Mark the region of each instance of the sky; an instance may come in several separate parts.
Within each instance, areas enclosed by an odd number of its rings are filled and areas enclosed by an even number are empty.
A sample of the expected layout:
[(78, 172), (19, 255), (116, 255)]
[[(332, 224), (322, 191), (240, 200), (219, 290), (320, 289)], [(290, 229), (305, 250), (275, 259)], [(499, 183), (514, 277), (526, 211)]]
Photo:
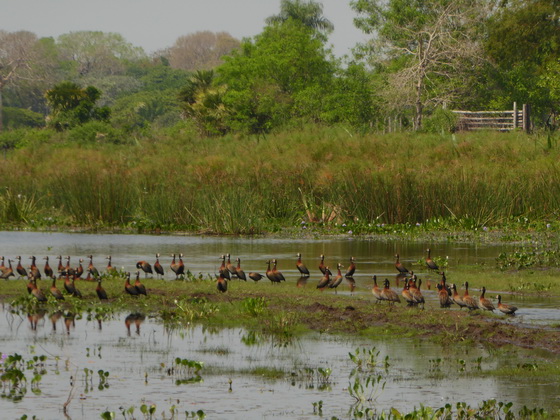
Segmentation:
[[(281, 0), (0, 0), (0, 29), (10, 32), (22, 30), (30, 31), (41, 37), (54, 37), (74, 31), (98, 31), (120, 33), (129, 43), (144, 49), (147, 54), (172, 46), (178, 37), (200, 31), (227, 32), (236, 38), (252, 37), (262, 32), (266, 18), (279, 13)], [(334, 24), (335, 28), (329, 39), (335, 54), (340, 57), (350, 53), (350, 49), (367, 38), (353, 24), (353, 19), (356, 15), (349, 6), (350, 0), (315, 0), (323, 5), (323, 15)]]

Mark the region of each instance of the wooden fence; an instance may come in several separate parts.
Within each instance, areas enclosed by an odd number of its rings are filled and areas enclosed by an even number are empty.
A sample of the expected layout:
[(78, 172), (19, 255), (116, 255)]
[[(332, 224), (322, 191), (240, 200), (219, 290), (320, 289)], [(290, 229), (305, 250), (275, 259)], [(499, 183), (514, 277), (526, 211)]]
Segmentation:
[(459, 116), (457, 127), (458, 130), (491, 130), (508, 131), (520, 128), (527, 132), (531, 132), (530, 110), (530, 106), (524, 103), (520, 111), (514, 102), (513, 110), (497, 111), (461, 111), (457, 110), (451, 111)]

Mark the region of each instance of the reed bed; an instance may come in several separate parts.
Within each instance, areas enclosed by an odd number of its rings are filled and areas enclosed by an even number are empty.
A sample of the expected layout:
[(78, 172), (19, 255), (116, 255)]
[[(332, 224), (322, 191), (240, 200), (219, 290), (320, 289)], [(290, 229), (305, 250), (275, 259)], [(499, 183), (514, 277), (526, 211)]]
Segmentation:
[(417, 223), (438, 218), (467, 222), (471, 227), (499, 226), (516, 216), (543, 221), (557, 218), (560, 198), (559, 150), (548, 148), (545, 140), (519, 133), (464, 133), (453, 135), (408, 134), (354, 135), (340, 129), (311, 126), (262, 138), (227, 137), (218, 139), (203, 139), (180, 134), (172, 136), (159, 133), (130, 145), (98, 144), (88, 145), (50, 140), (41, 132), (41, 142), (9, 152), (0, 169), (0, 204), (0, 223), (7, 225), (77, 225), (85, 227), (129, 226), (143, 230), (158, 229), (199, 231), (230, 234), (245, 234), (272, 231), (302, 223), (332, 224)]

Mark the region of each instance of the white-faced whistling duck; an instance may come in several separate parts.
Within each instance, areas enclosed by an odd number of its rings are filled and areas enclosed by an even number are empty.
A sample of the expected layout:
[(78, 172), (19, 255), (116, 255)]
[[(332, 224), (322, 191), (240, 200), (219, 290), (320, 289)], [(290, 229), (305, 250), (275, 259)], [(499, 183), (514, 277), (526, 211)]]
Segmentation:
[(32, 295), (40, 302), (46, 302), (47, 300), (46, 296), (45, 295), (42, 290), (39, 289), (36, 284), (36, 280), (34, 278), (33, 280), (33, 289), (31, 292)]
[(273, 267), (272, 272), (277, 282), (285, 281), (285, 278), (281, 272), (277, 269), (277, 265), (278, 261), (275, 259), (272, 260), (273, 264)]
[(139, 291), (138, 290), (135, 286), (130, 283), (130, 272), (127, 272), (126, 277), (124, 288), (126, 293), (133, 296), (137, 296), (139, 295)]
[(31, 273), (28, 273), (27, 278), (28, 278), (28, 282), (26, 286), (29, 295), (30, 293), (31, 295), (33, 288), (34, 290), (34, 286), (35, 287), (33, 283), (34, 279)]
[(355, 260), (356, 259), (352, 256), (350, 259), (350, 265), (349, 265), (345, 274), (345, 277), (350, 278), (348, 277), (353, 277), (354, 274), (356, 269)]
[(76, 288), (75, 283), (75, 278), (76, 277), (72, 276), (72, 280), (70, 280), (70, 276), (67, 272), (65, 279), (64, 284), (65, 291), (72, 296), (81, 298), (82, 296), (81, 292)]
[(409, 281), (409, 289), (411, 293), (416, 305), (422, 305), (422, 308), (424, 308), (425, 301), (424, 297), (421, 292), (420, 287), (421, 289), (422, 280), (418, 278), (418, 285), (416, 285), (417, 277), (418, 276), (414, 275), (412, 281), (412, 285)]
[(231, 257), (230, 253), (228, 253), (226, 254), (227, 258), (226, 268), (230, 274), (230, 276), (235, 276), (237, 275), (236, 268), (231, 262)]
[(377, 277), (375, 274), (372, 278), (374, 283), (372, 288), (371, 290), (373, 295), (376, 299), (376, 303), (379, 303), (379, 301), (383, 300), (381, 293), (381, 289), (379, 287), (377, 283)]
[(322, 290), (327, 287), (328, 287), (331, 281), (330, 274), (331, 273), (328, 266), (325, 266), (325, 271), (324, 275), (317, 285), (316, 288), (318, 289), (322, 289)]
[(134, 286), (138, 291), (138, 294), (141, 294), (147, 296), (147, 294), (145, 286), (139, 281), (140, 273), (138, 270), (136, 273), (136, 278)]
[(84, 269), (82, 263), (83, 263), (83, 259), (81, 258), (80, 257), (78, 267), (76, 268), (75, 269), (76, 278), (80, 278), (83, 274), (84, 273)]
[(400, 299), (398, 295), (395, 291), (390, 288), (390, 283), (388, 279), (385, 279), (384, 283), (384, 287), (381, 292), (382, 297), (383, 299), (381, 300), (386, 300), (388, 301), (390, 305), (394, 305), (395, 301), (400, 303)]
[(144, 261), (138, 261), (136, 264), (136, 268), (140, 269), (144, 272), (145, 276), (146, 278), (148, 274), (152, 274), (153, 276), (153, 272), (151, 264), (149, 262), (142, 260)]
[(220, 273), (217, 278), (217, 284), (216, 282), (217, 290), (220, 292), (225, 293), (227, 290), (227, 281), (224, 276)]
[(41, 273), (37, 266), (36, 265), (36, 258), (37, 257), (33, 256), (28, 257), (32, 260), (31, 262), (30, 271), (32, 272), (34, 279), (41, 279)]
[(297, 253), (297, 258), (296, 266), (301, 276), (309, 276), (310, 274), (309, 270), (308, 269), (301, 260), (301, 253)]
[(170, 265), (171, 270), (176, 274), (176, 279), (177, 279), (184, 274), (184, 264), (182, 260), (182, 258), (183, 254), (179, 254), (179, 260), (180, 261), (176, 262), (176, 254), (172, 254), (172, 261)]
[(226, 255), (221, 255), (219, 259), (223, 260), (222, 261), (218, 271), (220, 275), (226, 279), (227, 280), (231, 280), (231, 276), (229, 270), (227, 270), (226, 263), (225, 264)]
[(460, 296), (457, 291), (456, 284), (452, 284), (452, 292), (453, 290), (452, 298), (453, 302), (459, 306), (461, 310), (463, 307), (467, 307), (467, 305)]
[(501, 299), (501, 295), (497, 295), (498, 303), (497, 308), (498, 306), (498, 310), (507, 315), (514, 315), (515, 313), (518, 309), (517, 307), (510, 304), (508, 304), (502, 303)]
[(154, 270), (158, 276), (164, 276), (164, 271), (163, 267), (159, 261), (160, 253), (156, 254), (156, 261), (153, 266)]
[(438, 291), (438, 296), (441, 308), (449, 308), (453, 302), (450, 297), (446, 282), (446, 277), (444, 272), (441, 272), (442, 277), (441, 282), (437, 285)]
[(338, 287), (341, 283), (344, 277), (343, 276), (341, 272), (341, 268), (345, 268), (339, 263), (337, 265), (337, 275), (333, 281), (328, 285), (329, 288), (333, 288), (335, 289), (335, 293), (337, 293), (337, 289)]
[(27, 273), (26, 269), (21, 265), (21, 256), (17, 256), (16, 258), (18, 261), (18, 263), (16, 267), (16, 270), (20, 277), (20, 278), (29, 276), (27, 274)]
[(242, 280), (247, 281), (247, 278), (245, 273), (243, 269), (241, 268), (240, 263), (240, 257), (236, 258), (237, 265), (235, 269), (236, 275), (238, 278), (238, 279)]
[(478, 309), (478, 306), (474, 298), (469, 295), (468, 287), (469, 287), (468, 281), (464, 283), (465, 291), (462, 298), (462, 299), (468, 309), (471, 310)]
[(73, 269), (70, 265), (70, 261), (71, 257), (70, 256), (66, 256), (68, 257), (65, 257), (67, 262), (65, 267), (64, 268), (63, 273), (66, 273), (72, 276), (75, 274), (75, 269)]
[(117, 274), (117, 270), (116, 268), (112, 266), (112, 256), (110, 255), (109, 254), (106, 258), (108, 261), (106, 269), (107, 274), (112, 275), (113, 275)]
[[(323, 253), (321, 256), (320, 254), (320, 260), (319, 269), (324, 276), (325, 272), (325, 271), (327, 268), (324, 262), (325, 255), (324, 257)], [(329, 271), (329, 275), (332, 276), (332, 272)]]
[(95, 290), (97, 295), (100, 300), (108, 300), (108, 298), (107, 294), (105, 290), (102, 286), (101, 284), (102, 282), (102, 278), (100, 277), (97, 278), (97, 283), (98, 283)]
[(59, 255), (55, 258), (58, 259), (57, 270), (59, 276), (62, 276), (64, 271), (64, 266), (62, 263), (62, 255)]
[(44, 272), (47, 277), (51, 278), (55, 278), (53, 269), (50, 267), (49, 262), (49, 257), (45, 255), (44, 260), (46, 260), (44, 268)]
[(427, 250), (427, 256), (425, 260), (426, 266), (427, 264), (428, 269), (433, 270), (439, 270), (439, 266), (432, 260), (431, 255), (431, 251), (429, 247)]
[(0, 273), (0, 278), (7, 280), (11, 276), (15, 277), (12, 266), (12, 260), (8, 259), (8, 262), (9, 266), (5, 268), (1, 274)]
[(56, 278), (54, 275), (52, 278), (52, 284), (50, 287), (50, 291), (52, 295), (55, 299), (60, 300), (64, 300), (64, 297), (62, 293), (56, 286)]
[(273, 283), (276, 281), (274, 277), (273, 272), (271, 268), (271, 262), (269, 259), (267, 262), (267, 268), (265, 274), (268, 279)]
[(257, 272), (250, 272), (249, 274), (249, 278), (256, 282), (260, 281), (264, 276), (261, 274)]
[(404, 282), (402, 292), (401, 290), (401, 295), (407, 303), (407, 306), (413, 306), (415, 303), (414, 299), (410, 290), (409, 289), (409, 284), (408, 282)]
[(404, 273), (409, 273), (409, 270), (400, 262), (400, 258), (399, 254), (395, 254), (396, 261), (395, 264), (396, 269), (400, 272), (398, 273), (406, 274)]
[(0, 256), (0, 274), (4, 273), (5, 269), (7, 268), (4, 263), (5, 262), (5, 258), (4, 256)]
[(93, 257), (94, 256), (90, 255), (87, 257), (89, 258), (88, 271), (94, 278), (98, 278), (100, 276), (99, 272), (95, 266), (93, 264)]
[(493, 304), (489, 299), (485, 298), (485, 294), (486, 290), (484, 286), (482, 288), (482, 292), (479, 298), (478, 303), (478, 307), (481, 309), (490, 311), (494, 311), (495, 309), (494, 305)]

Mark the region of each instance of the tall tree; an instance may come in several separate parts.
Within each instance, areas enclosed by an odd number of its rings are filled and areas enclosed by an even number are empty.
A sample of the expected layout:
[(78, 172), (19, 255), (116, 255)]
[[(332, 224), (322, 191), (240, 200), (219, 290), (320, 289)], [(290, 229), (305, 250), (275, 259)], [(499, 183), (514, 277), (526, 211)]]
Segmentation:
[(373, 37), (369, 44), (362, 46), (362, 52), (378, 64), (389, 62), (386, 94), (398, 103), (408, 105), (414, 109), (413, 125), (415, 129), (421, 128), (425, 104), (449, 101), (458, 93), (456, 82), (463, 80), (483, 56), (480, 41), (480, 26), (485, 20), (488, 13), (489, 2), (484, 0), (356, 0), (350, 3), (359, 16), (355, 20), (356, 26)]
[(33, 77), (33, 65), (37, 58), (37, 48), (36, 50), (37, 39), (36, 35), (30, 32), (25, 31), (13, 32), (8, 32), (0, 30), (0, 133), (3, 129), (3, 118), (2, 114), (3, 102), (3, 92), (5, 87), (10, 83), (14, 83), (20, 79), (29, 79)]
[(280, 14), (271, 16), (266, 19), (267, 24), (281, 23), (286, 21), (289, 19), (293, 19), (314, 30), (323, 37), (331, 33), (334, 29), (333, 23), (323, 16), (323, 5), (312, 0), (307, 1), (299, 0), (282, 0), (280, 7)]
[(229, 33), (225, 32), (214, 33), (209, 31), (201, 31), (195, 33), (179, 37), (173, 46), (168, 49), (167, 54), (170, 66), (177, 69), (181, 69), (190, 71), (205, 70), (209, 70), (222, 63), (222, 57), (230, 52), (234, 49), (239, 47), (240, 43), (237, 39), (233, 38)]

